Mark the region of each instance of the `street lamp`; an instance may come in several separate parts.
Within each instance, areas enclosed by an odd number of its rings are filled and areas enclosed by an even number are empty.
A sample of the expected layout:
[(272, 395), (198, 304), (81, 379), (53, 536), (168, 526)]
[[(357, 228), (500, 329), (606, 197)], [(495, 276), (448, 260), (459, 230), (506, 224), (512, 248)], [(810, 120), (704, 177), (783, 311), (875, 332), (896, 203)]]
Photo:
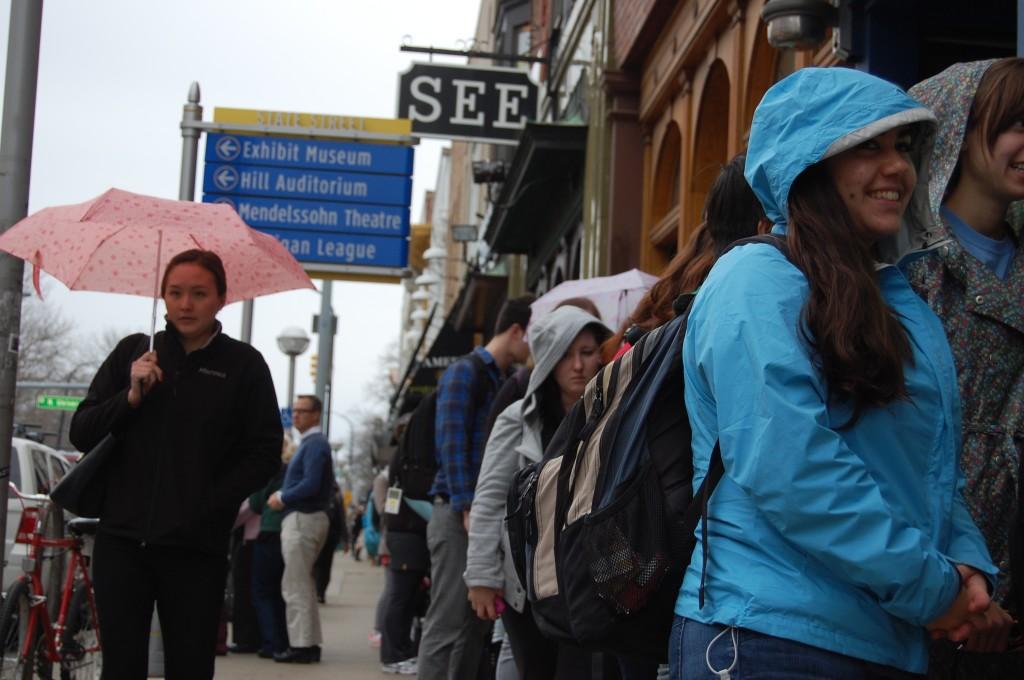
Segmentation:
[(310, 339), (302, 328), (295, 327), (286, 327), (276, 339), (279, 349), (289, 357), (289, 369), (287, 407), (291, 408), (294, 398), (295, 359), (307, 349), (310, 343)]

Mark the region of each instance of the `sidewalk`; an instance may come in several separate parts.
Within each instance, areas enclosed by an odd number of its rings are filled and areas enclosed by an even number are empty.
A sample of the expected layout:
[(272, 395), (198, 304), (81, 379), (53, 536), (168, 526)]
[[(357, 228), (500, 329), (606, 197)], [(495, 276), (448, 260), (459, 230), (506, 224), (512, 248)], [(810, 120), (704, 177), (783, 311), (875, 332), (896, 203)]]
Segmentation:
[(303, 665), (278, 663), (252, 655), (230, 655), (217, 658), (215, 675), (218, 680), (266, 680), (277, 679), (300, 680), (339, 680), (380, 680), (397, 677), (380, 672), (379, 649), (368, 646), (368, 637), (373, 625), (377, 600), (384, 587), (384, 569), (370, 565), (365, 561), (355, 562), (350, 555), (337, 553), (325, 605), (320, 606), (324, 640), (322, 661), (318, 664)]

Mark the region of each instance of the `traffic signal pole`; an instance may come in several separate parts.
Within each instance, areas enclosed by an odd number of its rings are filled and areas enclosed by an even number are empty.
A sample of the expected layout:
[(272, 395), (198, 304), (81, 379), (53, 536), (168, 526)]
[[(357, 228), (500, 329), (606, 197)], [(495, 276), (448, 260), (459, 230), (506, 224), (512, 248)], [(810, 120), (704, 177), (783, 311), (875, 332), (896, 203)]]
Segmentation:
[[(34, 126), (42, 11), (42, 0), (15, 0), (11, 5), (2, 124), (0, 135), (0, 233), (4, 232), (27, 215)], [(7, 506), (18, 360), (22, 293), (23, 261), (8, 254), (0, 254), (0, 546), (5, 546)], [(0, 592), (3, 592), (2, 573), (0, 569)]]

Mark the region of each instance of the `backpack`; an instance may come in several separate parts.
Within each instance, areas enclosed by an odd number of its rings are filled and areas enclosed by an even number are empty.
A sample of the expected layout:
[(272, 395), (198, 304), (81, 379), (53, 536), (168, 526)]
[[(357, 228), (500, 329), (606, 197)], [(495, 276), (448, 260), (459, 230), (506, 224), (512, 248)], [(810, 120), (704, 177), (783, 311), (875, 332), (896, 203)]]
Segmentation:
[[(708, 473), (695, 495), (692, 490), (693, 469), (690, 426), (684, 400), (682, 350), (693, 292), (675, 300), (676, 318), (640, 338), (625, 354), (603, 367), (588, 385), (582, 399), (567, 414), (540, 461), (517, 471), (509, 492), (506, 519), (511, 558), (541, 633), (552, 639), (604, 651), (666, 660), (675, 603), (696, 542), (694, 531), (700, 519), (706, 531), (706, 504), (724, 471), (718, 444), (714, 447)], [(785, 241), (776, 237), (756, 237), (735, 243), (769, 242), (786, 254)], [(703, 607), (703, 575), (699, 600)], [(707, 564), (707, 542), (702, 559)]]
[[(389, 467), (389, 486), (403, 489), (403, 501), (397, 514), (386, 515), (386, 524), (389, 530), (424, 534), (427, 520), (409, 501), (431, 501), (429, 493), (434, 483), (438, 468), (435, 443), (437, 398), (436, 388), (425, 396), (417, 405), (410, 417), (394, 457)], [(464, 357), (469, 359), (477, 372), (475, 390), (471, 404), (477, 408), (486, 398), (490, 385), (484, 360), (474, 351)], [(467, 427), (471, 432), (474, 422), (473, 411), (466, 418)]]
[(367, 553), (372, 557), (377, 557), (379, 550), (381, 538), (381, 534), (373, 519), (375, 512), (372, 492), (367, 499), (366, 511), (364, 511), (362, 520), (363, 528), (362, 534), (365, 548)]

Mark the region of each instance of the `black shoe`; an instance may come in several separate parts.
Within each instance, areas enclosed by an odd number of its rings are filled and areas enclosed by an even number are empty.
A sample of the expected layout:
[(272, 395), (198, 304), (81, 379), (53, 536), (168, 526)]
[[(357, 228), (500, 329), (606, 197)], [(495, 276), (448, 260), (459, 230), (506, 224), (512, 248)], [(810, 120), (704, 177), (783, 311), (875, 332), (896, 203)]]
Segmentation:
[(251, 654), (259, 652), (259, 647), (255, 645), (234, 644), (229, 647), (229, 651), (234, 654)]
[(274, 654), (274, 661), (282, 663), (300, 663), (305, 664), (319, 662), (321, 657), (321, 650), (319, 646), (309, 646), (311, 647), (290, 648), (284, 652)]
[(275, 657), (275, 653), (269, 650), (260, 649), (257, 653), (258, 658), (271, 659)]

